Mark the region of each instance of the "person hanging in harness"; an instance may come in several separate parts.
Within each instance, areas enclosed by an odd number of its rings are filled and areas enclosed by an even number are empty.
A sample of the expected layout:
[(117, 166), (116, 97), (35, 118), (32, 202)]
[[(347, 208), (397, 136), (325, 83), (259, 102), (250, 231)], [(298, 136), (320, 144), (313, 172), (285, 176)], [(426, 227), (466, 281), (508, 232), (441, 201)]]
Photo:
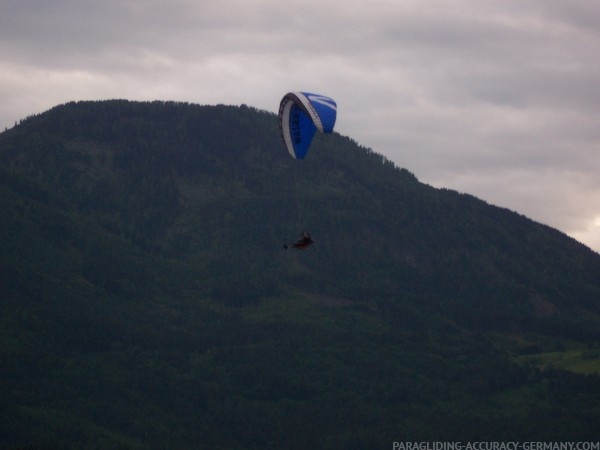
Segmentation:
[(310, 245), (314, 243), (314, 242), (309, 232), (305, 231), (304, 230), (301, 234), (301, 238), (299, 240), (292, 244), (284, 244), (284, 248), (287, 249), (291, 248), (301, 250), (308, 248)]

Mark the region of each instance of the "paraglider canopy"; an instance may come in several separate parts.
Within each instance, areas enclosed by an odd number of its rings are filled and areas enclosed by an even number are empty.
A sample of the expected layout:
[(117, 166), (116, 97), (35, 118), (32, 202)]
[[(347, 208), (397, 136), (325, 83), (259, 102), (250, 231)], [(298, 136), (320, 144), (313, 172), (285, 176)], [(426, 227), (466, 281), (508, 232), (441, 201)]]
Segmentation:
[(284, 96), (280, 104), (279, 115), (279, 126), (282, 137), (289, 154), (296, 159), (304, 159), (307, 153), (316, 130), (325, 133), (331, 133), (335, 124), (337, 112), (337, 103), (332, 99), (322, 95), (303, 92), (290, 92)]

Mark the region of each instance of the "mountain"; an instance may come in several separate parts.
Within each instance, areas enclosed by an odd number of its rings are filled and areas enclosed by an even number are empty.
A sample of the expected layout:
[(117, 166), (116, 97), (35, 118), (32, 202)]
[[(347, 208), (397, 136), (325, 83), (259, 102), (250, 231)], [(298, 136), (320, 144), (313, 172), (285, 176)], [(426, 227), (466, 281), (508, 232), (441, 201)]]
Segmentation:
[[(427, 186), (380, 155), (341, 135), (317, 136), (306, 161), (293, 161), (282, 146), (275, 115), (246, 106), (203, 106), (170, 102), (139, 103), (121, 100), (70, 103), (29, 118), (0, 135), (1, 279), (2, 293), (0, 435), (5, 446), (255, 448), (387, 448), (394, 441), (423, 440), (597, 440), (600, 397), (600, 255), (558, 231), (465, 194)], [(283, 250), (283, 244), (295, 240), (303, 228), (311, 231), (316, 243), (305, 252)]]

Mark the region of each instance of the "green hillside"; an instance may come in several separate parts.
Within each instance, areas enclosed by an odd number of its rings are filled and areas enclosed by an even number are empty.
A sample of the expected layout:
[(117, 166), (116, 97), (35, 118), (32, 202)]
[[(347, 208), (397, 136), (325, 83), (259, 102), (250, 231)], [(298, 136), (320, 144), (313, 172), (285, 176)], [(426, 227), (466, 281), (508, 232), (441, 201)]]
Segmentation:
[[(431, 188), (378, 154), (341, 135), (317, 137), (307, 161), (292, 161), (281, 144), (275, 115), (247, 107), (110, 101), (69, 103), (30, 118), (0, 135), (0, 283), (2, 290), (0, 321), (0, 442), (10, 449), (31, 446), (157, 448), (388, 448), (394, 440), (599, 440), (600, 378), (597, 373), (600, 320), (600, 256), (556, 230), (464, 194)], [(295, 240), (302, 229), (309, 229), (317, 242), (305, 252), (285, 251), (282, 244)]]

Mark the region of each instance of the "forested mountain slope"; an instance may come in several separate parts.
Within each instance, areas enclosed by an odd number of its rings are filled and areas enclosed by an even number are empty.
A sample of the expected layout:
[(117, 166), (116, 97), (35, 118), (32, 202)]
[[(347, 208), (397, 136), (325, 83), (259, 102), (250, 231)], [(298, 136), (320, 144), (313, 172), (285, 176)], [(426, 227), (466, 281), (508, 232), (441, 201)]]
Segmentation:
[[(422, 184), (412, 174), (344, 136), (317, 136), (307, 161), (292, 161), (281, 144), (275, 115), (248, 107), (206, 106), (164, 102), (73, 102), (30, 118), (0, 135), (2, 334), (3, 431), (7, 442), (143, 446), (152, 444), (185, 446), (270, 448), (341, 448), (340, 443), (361, 442), (367, 447), (404, 439), (597, 439), (599, 378), (515, 364), (519, 354), (586, 346), (589, 367), (597, 367), (600, 320), (600, 255), (556, 230), (467, 195)], [(302, 228), (310, 230), (317, 242), (305, 252), (284, 251), (282, 244), (296, 239)]]

